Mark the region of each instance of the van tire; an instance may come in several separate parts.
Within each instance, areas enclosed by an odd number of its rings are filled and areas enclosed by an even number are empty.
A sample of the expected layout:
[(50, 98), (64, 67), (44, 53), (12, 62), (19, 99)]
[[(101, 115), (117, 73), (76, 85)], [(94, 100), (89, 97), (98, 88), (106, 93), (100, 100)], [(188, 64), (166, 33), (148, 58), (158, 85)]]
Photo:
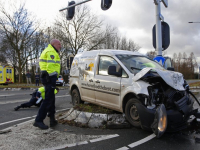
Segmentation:
[(130, 124), (134, 126), (134, 127), (141, 128), (141, 124), (138, 112), (135, 104), (137, 103), (141, 103), (141, 102), (134, 98), (132, 98), (129, 100), (128, 101), (125, 107), (125, 114), (126, 118)]
[(79, 89), (73, 89), (72, 94), (72, 102), (73, 106), (80, 104), (81, 104), (85, 103), (81, 100), (80, 94), (78, 90)]

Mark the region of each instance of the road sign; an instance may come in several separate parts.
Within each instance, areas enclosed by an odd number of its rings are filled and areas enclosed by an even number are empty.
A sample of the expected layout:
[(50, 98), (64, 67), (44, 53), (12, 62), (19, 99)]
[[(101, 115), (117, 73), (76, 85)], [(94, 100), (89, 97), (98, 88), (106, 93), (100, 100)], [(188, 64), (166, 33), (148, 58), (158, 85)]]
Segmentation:
[(165, 61), (165, 58), (161, 56), (157, 56), (152, 60), (156, 61), (163, 66)]
[[(170, 30), (169, 26), (166, 22), (162, 22), (161, 24), (162, 36), (162, 46), (163, 50), (161, 51), (163, 51), (169, 47), (170, 43)], [(155, 24), (152, 31), (153, 33), (152, 32), (153, 37), (153, 45), (156, 50), (156, 26)]]

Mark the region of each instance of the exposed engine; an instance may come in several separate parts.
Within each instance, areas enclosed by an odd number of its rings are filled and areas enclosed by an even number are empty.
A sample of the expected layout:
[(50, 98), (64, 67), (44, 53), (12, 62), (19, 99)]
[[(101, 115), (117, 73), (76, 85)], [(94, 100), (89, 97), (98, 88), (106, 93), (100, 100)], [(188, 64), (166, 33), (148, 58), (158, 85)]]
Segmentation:
[[(171, 87), (167, 84), (166, 85), (165, 81), (156, 73), (151, 72), (147, 74), (142, 78), (141, 79), (146, 82), (147, 82), (153, 86), (149, 86), (148, 89), (149, 96), (145, 102), (145, 105), (148, 106), (159, 106), (160, 104), (164, 104), (167, 110), (170, 109), (176, 109), (174, 108), (182, 109), (180, 108), (183, 102), (189, 104), (190, 102), (189, 93), (188, 95), (187, 90), (185, 91), (179, 91)], [(186, 85), (183, 85), (186, 89), (187, 85), (188, 84), (184, 84)]]

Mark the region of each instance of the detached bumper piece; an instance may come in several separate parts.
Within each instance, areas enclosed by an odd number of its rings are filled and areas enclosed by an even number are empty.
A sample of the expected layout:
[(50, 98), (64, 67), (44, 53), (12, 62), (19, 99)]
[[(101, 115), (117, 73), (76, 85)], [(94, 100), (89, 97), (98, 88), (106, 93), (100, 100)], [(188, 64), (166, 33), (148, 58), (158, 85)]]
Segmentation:
[[(175, 109), (166, 110), (163, 104), (160, 105), (157, 109), (158, 110), (153, 109), (149, 109), (144, 106), (145, 105), (139, 104), (137, 102), (136, 106), (140, 117), (141, 125), (142, 129), (155, 131), (156, 128), (159, 128), (159, 124), (162, 124), (163, 129), (161, 130), (164, 131), (162, 134), (157, 134), (157, 137), (160, 137), (165, 131), (165, 124), (167, 128), (166, 131), (167, 132), (174, 132), (179, 131), (183, 129), (187, 128), (187, 121), (190, 116), (190, 115), (194, 115), (193, 109), (193, 105), (194, 101), (189, 99), (186, 95), (185, 97), (181, 98), (179, 101), (175, 102)], [(166, 119), (165, 116), (165, 110), (166, 112)], [(200, 116), (200, 114), (197, 113), (198, 116)]]

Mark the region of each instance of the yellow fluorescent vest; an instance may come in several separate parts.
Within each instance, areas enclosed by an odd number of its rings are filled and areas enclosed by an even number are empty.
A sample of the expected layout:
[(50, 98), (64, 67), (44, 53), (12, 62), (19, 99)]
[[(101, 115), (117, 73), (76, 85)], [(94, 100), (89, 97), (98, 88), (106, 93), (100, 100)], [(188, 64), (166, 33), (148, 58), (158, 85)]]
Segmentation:
[(43, 51), (39, 59), (39, 64), (41, 71), (47, 71), (50, 77), (51, 76), (56, 74), (59, 75), (60, 73), (60, 59), (59, 55), (50, 43), (47, 48), (44, 50)]
[[(42, 97), (43, 101), (45, 98), (45, 88), (44, 87), (40, 87), (38, 90), (38, 93), (40, 93)], [(54, 93), (55, 94), (57, 94), (57, 90), (55, 88)]]

